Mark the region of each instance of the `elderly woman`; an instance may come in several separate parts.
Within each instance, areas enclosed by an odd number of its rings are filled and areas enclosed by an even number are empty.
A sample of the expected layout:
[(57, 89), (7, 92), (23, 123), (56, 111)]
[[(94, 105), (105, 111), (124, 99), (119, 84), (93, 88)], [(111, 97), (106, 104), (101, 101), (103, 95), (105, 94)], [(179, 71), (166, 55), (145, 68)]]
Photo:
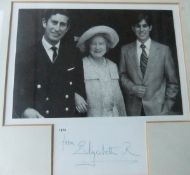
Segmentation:
[(96, 116), (126, 116), (125, 106), (123, 98), (119, 84), (119, 80), (118, 71), (116, 64), (104, 57), (104, 56), (109, 49), (115, 47), (119, 41), (119, 37), (115, 30), (107, 26), (96, 26), (91, 28), (85, 32), (83, 34), (79, 39), (77, 45), (81, 52), (86, 52), (87, 56), (83, 58), (83, 63), (85, 84), (87, 99), (87, 116), (91, 117)]

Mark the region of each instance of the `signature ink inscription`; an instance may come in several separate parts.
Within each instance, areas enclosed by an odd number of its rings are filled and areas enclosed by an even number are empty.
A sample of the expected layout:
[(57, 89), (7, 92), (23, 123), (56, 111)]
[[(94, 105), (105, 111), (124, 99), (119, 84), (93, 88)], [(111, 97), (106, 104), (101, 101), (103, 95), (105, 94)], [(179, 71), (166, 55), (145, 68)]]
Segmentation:
[(122, 143), (117, 145), (94, 143), (93, 142), (89, 140), (85, 140), (75, 141), (68, 139), (64, 136), (63, 144), (64, 148), (67, 148), (67, 152), (68, 151), (72, 152), (70, 153), (79, 161), (75, 164), (79, 166), (85, 165), (88, 166), (95, 166), (99, 163), (110, 162), (126, 162), (132, 164), (137, 163), (140, 156), (139, 154), (133, 151), (131, 143), (129, 141), (125, 141)]

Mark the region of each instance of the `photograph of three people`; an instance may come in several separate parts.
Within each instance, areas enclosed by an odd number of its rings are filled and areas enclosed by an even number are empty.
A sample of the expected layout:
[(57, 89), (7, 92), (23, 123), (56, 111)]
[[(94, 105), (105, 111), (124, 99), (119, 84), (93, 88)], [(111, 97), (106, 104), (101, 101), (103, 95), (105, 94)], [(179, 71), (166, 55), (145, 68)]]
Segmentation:
[(90, 9), (66, 8), (31, 8), (25, 7), (17, 8), (13, 8), (12, 25), (9, 48), (7, 79), (7, 85), (5, 103), (5, 117), (13, 119), (56, 118), (83, 117), (116, 117), (183, 115), (184, 113), (184, 96), (182, 83), (186, 86), (181, 77), (185, 77), (182, 70), (180, 74), (180, 69), (184, 69), (183, 58), (180, 54), (176, 37), (180, 38), (176, 32), (180, 27), (176, 29), (176, 24), (174, 12), (171, 7), (164, 9), (155, 8), (149, 9), (143, 8), (136, 6), (136, 8), (116, 8), (104, 9), (100, 8)]

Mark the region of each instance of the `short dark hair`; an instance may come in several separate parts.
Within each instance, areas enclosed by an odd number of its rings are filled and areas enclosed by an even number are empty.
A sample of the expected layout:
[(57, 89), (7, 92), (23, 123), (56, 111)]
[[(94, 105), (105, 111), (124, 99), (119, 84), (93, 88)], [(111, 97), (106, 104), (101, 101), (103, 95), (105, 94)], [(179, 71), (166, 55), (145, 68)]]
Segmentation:
[(44, 11), (43, 19), (44, 18), (47, 22), (49, 18), (53, 15), (60, 14), (68, 17), (68, 24), (70, 24), (70, 15), (68, 10), (64, 9), (48, 9)]
[(133, 22), (132, 25), (134, 27), (140, 23), (138, 22), (142, 22), (140, 21), (145, 20), (149, 27), (150, 26), (152, 25), (152, 20), (149, 14), (147, 13), (149, 12), (140, 12), (136, 14)]

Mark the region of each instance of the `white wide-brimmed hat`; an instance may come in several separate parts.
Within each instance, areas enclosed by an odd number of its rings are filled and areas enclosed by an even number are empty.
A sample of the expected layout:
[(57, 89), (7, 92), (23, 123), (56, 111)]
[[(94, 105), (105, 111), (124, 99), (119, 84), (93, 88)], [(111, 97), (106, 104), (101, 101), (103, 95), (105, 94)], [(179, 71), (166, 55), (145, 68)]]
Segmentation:
[(95, 26), (89, 29), (80, 36), (82, 37), (80, 37), (76, 46), (77, 47), (79, 48), (81, 52), (84, 52), (86, 48), (85, 47), (85, 42), (94, 36), (98, 34), (105, 34), (107, 39), (108, 39), (110, 44), (109, 46), (110, 48), (114, 48), (117, 44), (119, 41), (119, 37), (116, 31), (112, 28), (108, 26), (103, 26), (104, 25), (100, 26)]

